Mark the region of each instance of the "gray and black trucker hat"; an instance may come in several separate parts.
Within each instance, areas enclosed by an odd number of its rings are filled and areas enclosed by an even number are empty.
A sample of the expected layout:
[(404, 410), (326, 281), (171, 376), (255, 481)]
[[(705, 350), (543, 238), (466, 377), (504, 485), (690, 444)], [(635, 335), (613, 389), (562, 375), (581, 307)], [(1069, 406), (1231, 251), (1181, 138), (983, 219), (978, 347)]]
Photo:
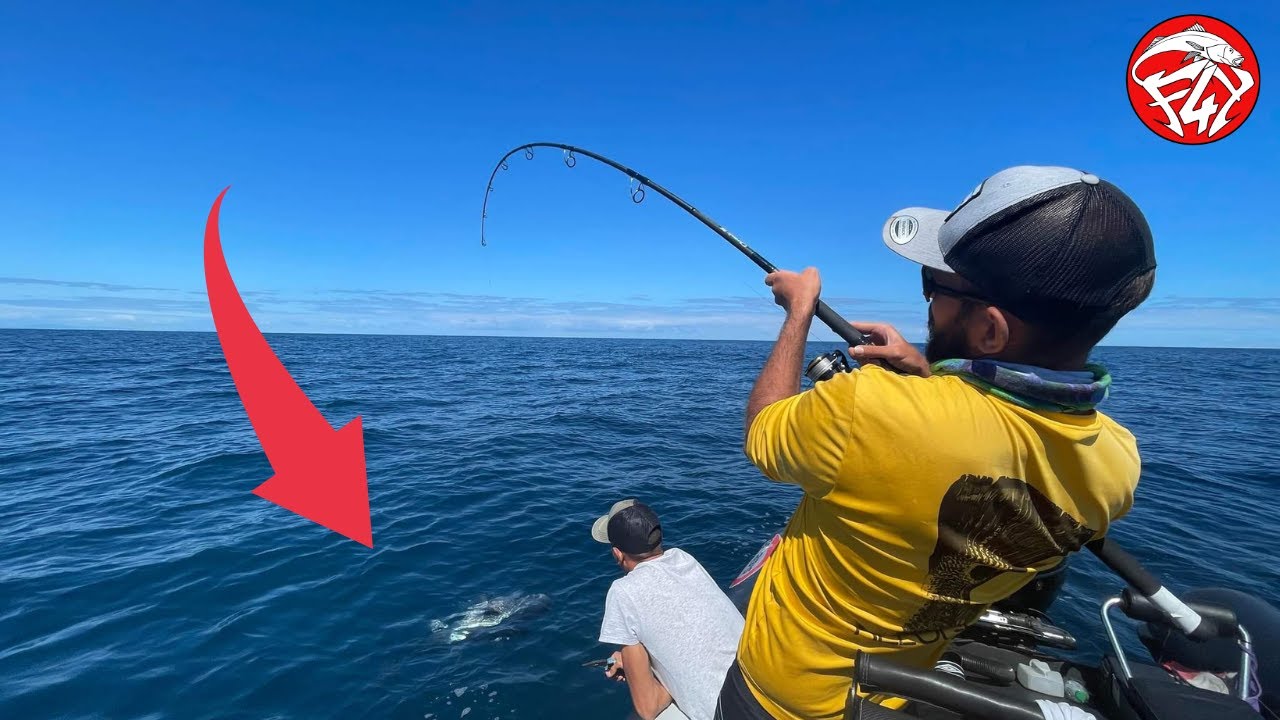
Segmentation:
[(952, 211), (910, 206), (893, 214), (882, 228), (884, 243), (896, 253), (929, 268), (956, 273), (978, 287), (998, 305), (1029, 321), (1087, 317), (1109, 306), (1130, 281), (1156, 267), (1152, 234), (1145, 218), (1134, 202), (1118, 187), (1087, 172), (1057, 166), (1016, 166), (1001, 171), (984, 180)]
[(631, 498), (615, 503), (608, 513), (596, 519), (593, 524), (591, 534), (596, 541), (612, 545), (631, 555), (639, 555), (655, 549), (662, 541), (662, 529), (656, 513), (647, 506)]

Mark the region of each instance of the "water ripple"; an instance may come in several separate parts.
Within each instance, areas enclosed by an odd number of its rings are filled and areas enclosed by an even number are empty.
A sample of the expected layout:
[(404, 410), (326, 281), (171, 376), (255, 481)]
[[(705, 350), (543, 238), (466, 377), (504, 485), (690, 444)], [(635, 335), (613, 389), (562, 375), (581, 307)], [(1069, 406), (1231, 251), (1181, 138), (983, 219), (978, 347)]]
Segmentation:
[[(272, 472), (247, 421), (212, 333), (0, 332), (0, 481), (7, 502), (0, 506), (0, 594), (12, 602), (0, 607), (0, 717), (461, 717), (623, 717), (629, 706), (625, 692), (579, 664), (603, 651), (595, 642), (605, 591), (617, 568), (586, 532), (591, 520), (619, 497), (642, 496), (661, 511), (670, 541), (695, 555), (725, 583), (795, 506), (797, 490), (764, 481), (740, 452), (742, 407), (769, 343), (274, 335), (271, 344), (326, 418), (335, 426), (363, 416), (376, 548), (372, 552), (250, 494)], [(1108, 410), (1136, 431), (1144, 457), (1144, 475), (1134, 510), (1115, 533), (1175, 587), (1233, 584), (1280, 602), (1280, 574), (1271, 563), (1280, 457), (1270, 432), (1280, 423), (1280, 352), (1103, 349), (1116, 381)], [(444, 644), (432, 640), (430, 622), (488, 597), (516, 592), (548, 594), (553, 609), (531, 629), (501, 640)], [(1054, 611), (1094, 653), (1096, 598), (1119, 587), (1116, 580), (1085, 557)]]

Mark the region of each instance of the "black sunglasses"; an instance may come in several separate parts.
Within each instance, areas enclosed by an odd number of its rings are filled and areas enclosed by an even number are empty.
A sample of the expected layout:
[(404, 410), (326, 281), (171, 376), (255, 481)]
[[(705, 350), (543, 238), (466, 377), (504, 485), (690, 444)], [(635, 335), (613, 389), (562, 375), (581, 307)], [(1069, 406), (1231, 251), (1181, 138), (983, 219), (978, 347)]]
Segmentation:
[(921, 267), (923, 296), (927, 302), (931, 302), (935, 294), (948, 295), (960, 299), (965, 299), (987, 304), (993, 304), (992, 300), (981, 295), (966, 292), (938, 284), (931, 268)]

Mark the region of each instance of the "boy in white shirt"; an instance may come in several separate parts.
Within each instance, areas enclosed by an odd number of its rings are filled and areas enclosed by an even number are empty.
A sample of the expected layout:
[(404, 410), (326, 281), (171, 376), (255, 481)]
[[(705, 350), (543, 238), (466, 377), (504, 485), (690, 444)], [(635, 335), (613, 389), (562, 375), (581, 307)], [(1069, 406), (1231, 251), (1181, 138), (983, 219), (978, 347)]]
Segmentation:
[(599, 641), (624, 646), (612, 655), (615, 662), (605, 673), (613, 678), (623, 667), (636, 712), (646, 720), (652, 720), (673, 702), (691, 720), (712, 720), (726, 672), (734, 659), (744, 622), (742, 615), (696, 559), (678, 548), (663, 550), (661, 525), (656, 514), (647, 506), (630, 499), (618, 502), (592, 525), (592, 538), (612, 546), (612, 555), (625, 574), (611, 584), (606, 601)]

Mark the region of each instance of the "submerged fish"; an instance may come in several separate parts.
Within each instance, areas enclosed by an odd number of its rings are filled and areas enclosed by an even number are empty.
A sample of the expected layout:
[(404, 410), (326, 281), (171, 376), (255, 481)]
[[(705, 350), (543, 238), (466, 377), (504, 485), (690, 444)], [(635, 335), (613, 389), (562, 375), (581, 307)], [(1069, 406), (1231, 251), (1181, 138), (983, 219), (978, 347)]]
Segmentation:
[(530, 594), (514, 593), (509, 595), (479, 601), (461, 612), (442, 619), (432, 620), (432, 630), (438, 633), (448, 633), (448, 639), (450, 643), (481, 637), (505, 637), (519, 630), (521, 624), (544, 614), (550, 608), (550, 598), (544, 594)]

